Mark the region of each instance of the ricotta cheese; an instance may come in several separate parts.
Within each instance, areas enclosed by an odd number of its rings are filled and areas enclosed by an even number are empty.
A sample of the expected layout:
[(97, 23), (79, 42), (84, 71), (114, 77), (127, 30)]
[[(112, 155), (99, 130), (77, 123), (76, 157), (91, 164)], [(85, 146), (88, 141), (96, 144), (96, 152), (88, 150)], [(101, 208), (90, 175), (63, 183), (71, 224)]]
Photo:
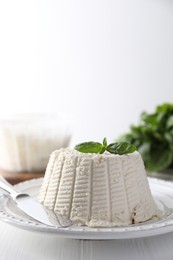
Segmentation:
[(86, 225), (92, 227), (104, 227), (125, 226), (134, 223), (140, 223), (159, 216), (159, 211), (152, 197), (147, 178), (146, 173), (141, 155), (137, 152), (132, 153), (125, 155), (116, 155), (106, 152), (102, 154), (81, 153), (77, 151), (68, 148), (58, 150), (52, 153), (48, 164), (42, 186), (39, 195), (39, 201), (49, 208), (65, 217), (71, 219), (76, 225)]

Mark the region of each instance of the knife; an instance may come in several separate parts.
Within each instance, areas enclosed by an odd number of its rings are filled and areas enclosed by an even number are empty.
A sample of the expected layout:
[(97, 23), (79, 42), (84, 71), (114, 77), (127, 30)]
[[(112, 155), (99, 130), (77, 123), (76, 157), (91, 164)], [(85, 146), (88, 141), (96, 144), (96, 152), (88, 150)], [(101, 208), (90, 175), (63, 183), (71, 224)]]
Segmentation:
[(72, 224), (71, 220), (65, 218), (54, 212), (54, 211), (47, 208), (32, 197), (28, 194), (19, 192), (18, 190), (13, 187), (10, 183), (6, 181), (2, 175), (0, 175), (0, 188), (1, 188), (9, 193), (10, 197), (17, 203), (17, 207), (19, 208), (30, 217), (34, 218), (32, 219), (38, 221), (49, 226), (56, 227), (67, 227), (72, 225)]

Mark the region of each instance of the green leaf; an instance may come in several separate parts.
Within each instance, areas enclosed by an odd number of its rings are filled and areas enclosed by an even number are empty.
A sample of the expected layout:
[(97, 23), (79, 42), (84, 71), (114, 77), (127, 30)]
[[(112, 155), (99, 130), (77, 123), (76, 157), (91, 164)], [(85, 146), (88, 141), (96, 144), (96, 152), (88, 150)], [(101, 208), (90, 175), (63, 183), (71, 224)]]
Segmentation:
[(144, 163), (147, 169), (148, 164), (148, 160), (149, 162), (151, 155), (150, 157), (151, 143), (144, 142), (143, 144), (138, 147), (138, 150), (142, 157), (144, 161)]
[(162, 112), (164, 112), (168, 113), (169, 111), (173, 111), (173, 104), (167, 103), (163, 103), (163, 104), (156, 107), (156, 113), (159, 114)]
[(171, 148), (171, 145), (173, 150), (173, 134), (170, 132), (165, 132), (163, 136), (164, 136), (165, 142), (167, 142)]
[(171, 115), (168, 119), (166, 125), (166, 126), (168, 129), (173, 128), (173, 115)]
[(137, 147), (138, 150), (141, 154), (145, 163), (147, 170), (152, 171), (158, 171), (166, 169), (173, 165), (173, 104), (163, 103), (155, 108), (154, 113), (149, 114), (145, 112), (142, 113), (140, 117), (139, 124), (130, 127), (130, 131), (122, 136), (119, 140), (129, 142)]
[(157, 124), (157, 118), (155, 114), (152, 114), (150, 115), (145, 112), (144, 111), (141, 115), (141, 121), (147, 123), (145, 124), (149, 124), (153, 126), (154, 128)]
[(85, 153), (98, 153), (102, 152), (102, 144), (97, 142), (86, 142), (79, 144), (75, 146), (75, 149), (80, 152)]
[(101, 154), (107, 151), (114, 154), (125, 154), (134, 152), (136, 149), (137, 148), (133, 145), (127, 142), (112, 143), (112, 144), (107, 145), (107, 141), (105, 137), (103, 140), (103, 144), (96, 142), (87, 142), (76, 145), (75, 148), (78, 151), (84, 153), (97, 153)]
[(103, 140), (103, 146), (106, 150), (107, 146), (107, 139), (105, 137)]
[(102, 146), (102, 148), (100, 152), (98, 153), (103, 154), (106, 150), (106, 148)]
[(151, 146), (149, 155), (145, 160), (146, 167), (148, 171), (158, 171), (163, 170), (169, 167), (172, 161), (173, 155), (172, 150), (165, 146), (165, 147), (161, 145), (155, 145)]
[(107, 151), (109, 151), (110, 153), (117, 154), (121, 154), (119, 155), (131, 153), (135, 151), (136, 151), (136, 147), (133, 145), (127, 142), (120, 142), (116, 143), (112, 143), (107, 146)]

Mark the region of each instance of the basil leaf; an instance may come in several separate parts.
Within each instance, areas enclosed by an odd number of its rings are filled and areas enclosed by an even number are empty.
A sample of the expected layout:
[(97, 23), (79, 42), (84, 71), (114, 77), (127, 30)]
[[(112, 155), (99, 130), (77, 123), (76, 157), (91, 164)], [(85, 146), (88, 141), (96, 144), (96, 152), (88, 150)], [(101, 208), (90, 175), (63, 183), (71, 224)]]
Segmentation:
[(151, 172), (152, 171), (160, 171), (160, 170), (168, 168), (169, 166), (172, 162), (173, 154), (171, 150), (167, 147), (165, 147), (161, 145), (152, 145), (150, 151), (148, 155), (145, 159), (145, 162), (147, 170)]
[(111, 152), (110, 153), (122, 155), (122, 154), (126, 154), (131, 153), (135, 151), (136, 151), (136, 147), (127, 142), (120, 142), (116, 143), (112, 143), (107, 146), (107, 151)]
[(102, 152), (102, 144), (97, 142), (86, 142), (79, 144), (75, 146), (75, 149), (80, 152), (85, 153), (98, 153)]
[(102, 146), (102, 148), (100, 152), (98, 153), (103, 154), (106, 150), (106, 148)]
[(149, 124), (154, 127), (157, 126), (157, 118), (155, 114), (149, 115), (145, 112), (144, 111), (141, 115), (141, 121), (145, 122), (145, 123)]
[(129, 133), (124, 134), (119, 140), (122, 141), (129, 142), (137, 147), (138, 151), (140, 152), (142, 156), (147, 170), (150, 171), (160, 171), (168, 168), (173, 166), (173, 104), (165, 103), (156, 107), (154, 113), (150, 114), (143, 112), (140, 117), (140, 124), (135, 126), (131, 126)]
[(167, 129), (169, 129), (173, 128), (173, 115), (171, 115), (167, 121), (166, 125)]
[(103, 146), (106, 150), (107, 146), (107, 139), (105, 137), (103, 140)]
[(134, 152), (136, 149), (136, 147), (127, 142), (111, 143), (113, 144), (107, 145), (107, 141), (105, 137), (103, 140), (103, 144), (96, 142), (87, 142), (76, 145), (75, 148), (78, 151), (84, 153), (97, 153), (101, 154), (107, 151), (114, 154), (125, 154)]

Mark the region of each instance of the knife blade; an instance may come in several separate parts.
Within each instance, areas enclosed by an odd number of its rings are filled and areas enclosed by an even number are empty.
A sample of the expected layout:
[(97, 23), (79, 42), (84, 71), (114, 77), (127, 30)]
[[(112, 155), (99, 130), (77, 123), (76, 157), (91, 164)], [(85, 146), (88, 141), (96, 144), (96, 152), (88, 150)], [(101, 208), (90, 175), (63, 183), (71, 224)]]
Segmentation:
[(35, 220), (36, 220), (41, 223), (54, 227), (67, 227), (72, 225), (72, 221), (63, 217), (51, 210), (47, 208), (32, 197), (28, 194), (22, 193), (17, 190), (8, 182), (0, 175), (0, 188), (1, 188), (9, 193), (10, 197), (17, 203), (17, 207), (19, 208), (29, 216)]

